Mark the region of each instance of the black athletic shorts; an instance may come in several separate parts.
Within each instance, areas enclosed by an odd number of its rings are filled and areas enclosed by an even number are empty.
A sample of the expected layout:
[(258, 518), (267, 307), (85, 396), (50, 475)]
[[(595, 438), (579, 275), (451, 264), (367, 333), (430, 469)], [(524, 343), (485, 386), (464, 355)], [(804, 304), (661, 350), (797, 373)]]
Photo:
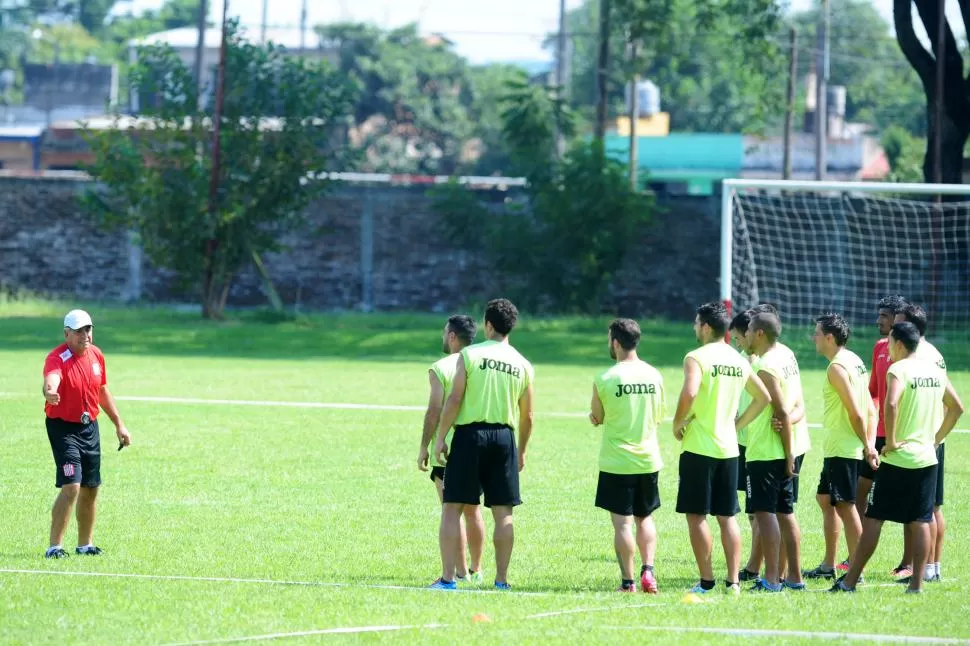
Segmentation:
[(935, 506), (940, 507), (944, 504), (944, 473), (945, 451), (945, 444), (941, 444), (936, 448), (937, 461), (938, 459), (935, 494)]
[(700, 515), (735, 516), (739, 511), (736, 487), (738, 476), (738, 461), (736, 457), (720, 459), (687, 452), (682, 452), (679, 462), (679, 482), (676, 513)]
[(443, 502), (476, 505), (480, 504), (480, 497), (483, 492), (485, 507), (502, 506), (516, 506), (521, 504), (519, 482), (517, 449), (512, 428), (504, 425), (481, 423), (455, 426), (455, 428), (445, 472), (443, 496)]
[(870, 518), (901, 523), (922, 522), (930, 522), (933, 517), (938, 465), (934, 465), (918, 469), (908, 469), (882, 463), (876, 473), (866, 514)]
[(614, 474), (600, 471), (595, 502), (595, 506), (619, 515), (643, 518), (649, 516), (661, 506), (658, 485), (658, 472), (646, 474)]
[(431, 481), (440, 480), (444, 481), (445, 467), (433, 466), (430, 472), (430, 477)]
[(92, 488), (102, 485), (100, 470), (101, 454), (98, 422), (95, 420), (88, 424), (70, 422), (55, 418), (46, 418), (46, 427), (56, 468), (55, 486), (59, 488), (66, 484), (79, 484), (83, 487)]
[(854, 503), (856, 498), (856, 490), (858, 475), (859, 460), (855, 459), (836, 457), (826, 457), (823, 461), (823, 465), (817, 490), (817, 495), (829, 495), (832, 506), (838, 503)]
[(798, 477), (794, 478), (792, 483), (793, 493), (793, 502), (797, 503), (799, 499), (799, 483), (801, 479), (802, 466), (804, 461), (805, 454), (803, 454), (795, 457), (795, 472)]
[[(859, 461), (859, 470), (858, 477), (873, 480), (876, 472), (865, 458)], [(876, 452), (881, 455), (881, 451), (885, 444), (885, 437), (877, 437), (874, 444)]]
[(750, 514), (760, 512), (791, 514), (794, 510), (794, 495), (793, 482), (796, 478), (789, 478), (786, 474), (786, 460), (780, 460), (748, 462), (746, 501), (746, 513)]
[(737, 491), (743, 492), (747, 492), (747, 488), (746, 453), (746, 446), (739, 444), (738, 470)]

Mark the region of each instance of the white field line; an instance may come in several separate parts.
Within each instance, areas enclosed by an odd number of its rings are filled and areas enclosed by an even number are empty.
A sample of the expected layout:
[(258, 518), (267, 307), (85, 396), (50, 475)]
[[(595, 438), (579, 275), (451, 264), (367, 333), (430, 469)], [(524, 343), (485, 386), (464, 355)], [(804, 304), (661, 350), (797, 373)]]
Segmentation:
[[(440, 594), (450, 594), (450, 592), (431, 589), (425, 586), (414, 586), (337, 582), (325, 582), (226, 577), (214, 577), (179, 575), (166, 575), (123, 573), (43, 570), (0, 568), (0, 574), (12, 574), (112, 578), (175, 581), (273, 585), (334, 588), (358, 588), (403, 591), (416, 591)], [(459, 594), (509, 594), (509, 592), (491, 589), (476, 589), (458, 588), (455, 592)], [(552, 597), (567, 596), (562, 593), (533, 591), (516, 591), (515, 595), (534, 596), (548, 596)]]
[(560, 611), (554, 611), (535, 614), (526, 616), (525, 619), (536, 619), (566, 615), (599, 612), (605, 612), (617, 610), (626, 610), (638, 608), (661, 606), (666, 604), (658, 603), (647, 603), (645, 604), (623, 605), (588, 608), (582, 608)]
[(424, 625), (397, 625), (346, 627), (303, 631), (284, 633), (277, 633), (240, 637), (234, 637), (175, 643), (169, 646), (199, 646), (213, 644), (222, 644), (272, 640), (279, 639), (335, 634), (353, 634), (398, 631), (405, 630), (432, 629), (445, 627), (445, 624), (428, 624)]
[(960, 644), (970, 644), (970, 640), (964, 639), (923, 636), (915, 636), (883, 634), (824, 632), (771, 629), (727, 628), (676, 626), (608, 626), (602, 628), (615, 630), (657, 631), (666, 632), (691, 633), (700, 633), (750, 637), (770, 637), (799, 638), (841, 641), (845, 640), (884, 643)]
[[(392, 405), (328, 402), (305, 402), (270, 400), (250, 400), (197, 398), (152, 396), (115, 396), (114, 399), (120, 401), (150, 403), (164, 403), (194, 405), (215, 405), (319, 409), (392, 411), (407, 412), (423, 412), (426, 407), (409, 405)], [(586, 418), (589, 413), (577, 412), (537, 411), (537, 415), (546, 417), (567, 418)], [(35, 396), (24, 393), (0, 392), (0, 397), (11, 398), (25, 398)], [(953, 433), (970, 434), (970, 429), (953, 429)], [(810, 428), (822, 428), (821, 424), (809, 423)], [(671, 422), (673, 418), (665, 418), (664, 422)]]

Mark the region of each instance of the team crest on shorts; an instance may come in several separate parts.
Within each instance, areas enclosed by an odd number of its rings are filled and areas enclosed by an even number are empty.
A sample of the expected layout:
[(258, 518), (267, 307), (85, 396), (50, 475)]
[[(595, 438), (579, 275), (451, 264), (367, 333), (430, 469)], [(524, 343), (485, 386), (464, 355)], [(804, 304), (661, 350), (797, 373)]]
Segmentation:
[(62, 469), (65, 477), (70, 477), (74, 476), (75, 472), (75, 468), (73, 464), (68, 463), (63, 465)]
[(93, 363), (92, 364), (92, 371), (94, 376), (96, 377), (100, 377), (102, 373), (100, 364), (96, 362), (95, 362)]

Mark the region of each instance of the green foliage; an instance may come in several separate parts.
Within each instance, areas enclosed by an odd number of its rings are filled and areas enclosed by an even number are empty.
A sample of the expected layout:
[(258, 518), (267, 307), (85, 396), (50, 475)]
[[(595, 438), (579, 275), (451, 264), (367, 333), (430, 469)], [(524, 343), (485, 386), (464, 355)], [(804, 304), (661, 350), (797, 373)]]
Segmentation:
[(512, 161), (511, 154), (503, 134), (503, 123), (500, 107), (511, 83), (523, 84), (528, 80), (524, 70), (516, 66), (499, 64), (483, 65), (469, 68), (470, 90), (470, 113), (474, 126), (472, 142), (472, 152), (478, 155), (478, 159), (466, 170), (471, 173), (485, 175), (497, 172), (507, 174), (511, 172)]
[(564, 105), (557, 103), (546, 89), (518, 82), (511, 82), (502, 103), (503, 133), (516, 170), (530, 180), (522, 201), (508, 200), (503, 210), (492, 214), (469, 192), (454, 184), (435, 190), (436, 205), (444, 220), (444, 230), (449, 241), (464, 248), (481, 248), (492, 267), (497, 267), (509, 282), (507, 293), (529, 311), (594, 313), (602, 311), (608, 287), (644, 225), (649, 221), (653, 205), (652, 195), (631, 191), (624, 166), (605, 157), (601, 141), (575, 143), (559, 161), (555, 154), (554, 118), (558, 111), (568, 135), (573, 121)]
[(18, 6), (22, 14), (31, 16), (35, 19), (42, 18), (47, 22), (55, 22), (70, 19), (77, 20), (79, 25), (89, 33), (98, 33), (103, 29), (108, 15), (117, 0), (27, 0)]
[(908, 182), (917, 183), (923, 181), (923, 158), (926, 148), (925, 139), (916, 138), (901, 126), (890, 126), (882, 135), (881, 142), (890, 165), (891, 171), (887, 181), (896, 182)]
[[(862, 3), (855, 0), (830, 0), (830, 47), (832, 54), (829, 85), (844, 85), (847, 89), (846, 104), (846, 120), (873, 124), (880, 131), (894, 125), (901, 126), (914, 135), (926, 136), (925, 96), (917, 74), (908, 64), (891, 33), (889, 24), (870, 3)], [(817, 7), (792, 15), (792, 22), (798, 32), (799, 63), (798, 68), (799, 78), (804, 79), (810, 68), (816, 43), (815, 36), (819, 13)]]
[(326, 66), (287, 56), (277, 47), (261, 48), (243, 41), (234, 22), (227, 29), (225, 104), (220, 126), (221, 161), (218, 191), (210, 210), (209, 195), (213, 156), (211, 152), (211, 117), (198, 111), (196, 87), (189, 70), (169, 47), (144, 48), (134, 75), (143, 90), (160, 98), (131, 131), (119, 129), (89, 135), (97, 161), (88, 169), (103, 188), (86, 196), (85, 204), (108, 224), (127, 227), (139, 233), (146, 252), (156, 265), (175, 271), (186, 285), (200, 285), (204, 314), (220, 318), (233, 276), (255, 256), (280, 249), (280, 234), (301, 225), (301, 211), (325, 190), (326, 182), (306, 179), (311, 175), (333, 169), (331, 163), (345, 169), (345, 156), (332, 145), (351, 107), (351, 91), (343, 76)]
[[(661, 95), (661, 109), (671, 114), (671, 127), (679, 131), (734, 132), (762, 129), (781, 109), (784, 87), (776, 81), (783, 76), (784, 61), (777, 40), (765, 37), (777, 34), (779, 18), (776, 4), (769, 0), (723, 0), (701, 3), (684, 0), (614, 0), (608, 88), (611, 107), (615, 114), (623, 110), (625, 86), (634, 73), (657, 84)], [(599, 16), (599, 0), (587, 0), (567, 15), (567, 29), (574, 34), (571, 60), (570, 101), (577, 110), (587, 110), (596, 100), (597, 31)], [(630, 42), (638, 43), (639, 56), (631, 63), (626, 51)]]

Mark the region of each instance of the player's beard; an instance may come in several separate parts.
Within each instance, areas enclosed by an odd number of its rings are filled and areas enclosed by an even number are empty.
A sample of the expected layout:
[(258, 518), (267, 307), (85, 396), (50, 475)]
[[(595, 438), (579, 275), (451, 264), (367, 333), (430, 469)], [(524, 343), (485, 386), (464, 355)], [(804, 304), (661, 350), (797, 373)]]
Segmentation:
[(613, 361), (617, 359), (617, 357), (616, 353), (614, 349), (611, 344), (609, 351), (610, 357)]
[(451, 354), (449, 345), (448, 345), (447, 341), (443, 341), (442, 344), (442, 353), (446, 355)]

